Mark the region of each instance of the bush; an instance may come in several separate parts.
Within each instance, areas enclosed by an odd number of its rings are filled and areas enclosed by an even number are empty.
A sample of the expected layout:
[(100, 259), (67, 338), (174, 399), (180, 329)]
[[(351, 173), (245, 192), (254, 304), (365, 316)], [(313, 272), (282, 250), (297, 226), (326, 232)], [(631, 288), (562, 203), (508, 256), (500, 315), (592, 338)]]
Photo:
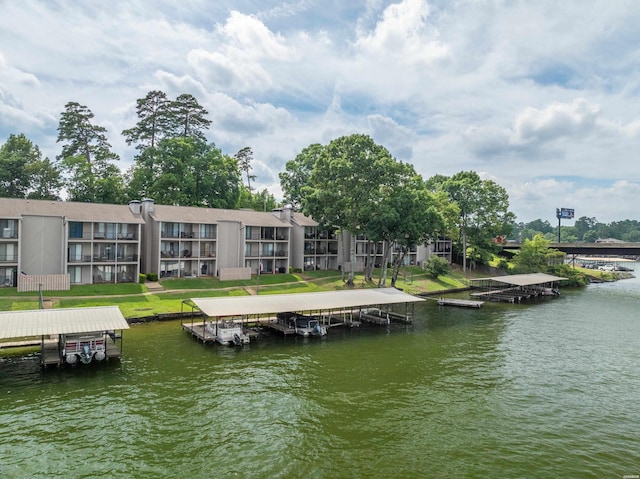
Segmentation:
[(568, 278), (564, 285), (571, 286), (584, 286), (589, 284), (589, 278), (583, 273), (574, 269), (574, 268), (567, 264), (561, 264), (563, 265), (558, 265), (552, 268), (552, 273), (558, 276)]
[(508, 271), (509, 269), (509, 262), (505, 259), (503, 258), (499, 260), (497, 267), (502, 270), (504, 271)]
[(146, 275), (141, 273), (140, 275), (139, 273), (139, 283), (143, 283), (146, 282)]
[(147, 280), (152, 281), (158, 281), (158, 274), (154, 272), (150, 273), (147, 273)]
[(442, 275), (446, 275), (449, 271), (449, 265), (448, 261), (444, 258), (437, 256), (431, 256), (425, 263), (425, 269), (430, 276), (435, 279)]

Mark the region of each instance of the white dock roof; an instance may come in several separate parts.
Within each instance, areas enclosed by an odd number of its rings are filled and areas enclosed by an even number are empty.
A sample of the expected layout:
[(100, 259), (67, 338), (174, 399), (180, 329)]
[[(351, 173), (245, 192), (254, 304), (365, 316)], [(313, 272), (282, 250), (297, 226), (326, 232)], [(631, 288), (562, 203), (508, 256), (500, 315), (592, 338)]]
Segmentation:
[(567, 278), (541, 273), (534, 273), (532, 274), (525, 274), (507, 275), (495, 277), (473, 279), (469, 280), (472, 282), (493, 281), (505, 284), (520, 286), (527, 286), (536, 285), (566, 280)]
[(236, 316), (288, 312), (294, 312), (328, 310), (388, 304), (410, 303), (424, 301), (424, 299), (405, 293), (394, 288), (381, 288), (379, 289), (365, 289), (325, 292), (231, 297), (203, 298), (192, 298), (191, 301), (208, 317)]
[(0, 312), (0, 339), (40, 336), (55, 334), (66, 334), (129, 329), (129, 325), (117, 306), (100, 307), (55, 309), (47, 309)]

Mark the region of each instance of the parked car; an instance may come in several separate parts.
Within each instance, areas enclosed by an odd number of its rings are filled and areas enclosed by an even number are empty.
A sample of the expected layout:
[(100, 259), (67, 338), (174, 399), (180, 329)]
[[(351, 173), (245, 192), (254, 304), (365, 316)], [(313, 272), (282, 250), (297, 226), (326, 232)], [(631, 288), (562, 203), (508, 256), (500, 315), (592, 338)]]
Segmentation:
[(614, 265), (610, 264), (606, 264), (598, 267), (599, 270), (604, 271), (614, 271), (615, 269)]

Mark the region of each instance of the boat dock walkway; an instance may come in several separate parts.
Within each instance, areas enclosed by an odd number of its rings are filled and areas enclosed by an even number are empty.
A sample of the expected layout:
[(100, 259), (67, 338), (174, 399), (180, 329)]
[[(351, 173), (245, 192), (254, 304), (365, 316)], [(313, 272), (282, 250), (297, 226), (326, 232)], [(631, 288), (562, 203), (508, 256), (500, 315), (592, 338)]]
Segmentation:
[(485, 301), (466, 300), (462, 299), (446, 298), (438, 298), (437, 301), (439, 306), (451, 306), (471, 308), (481, 308)]

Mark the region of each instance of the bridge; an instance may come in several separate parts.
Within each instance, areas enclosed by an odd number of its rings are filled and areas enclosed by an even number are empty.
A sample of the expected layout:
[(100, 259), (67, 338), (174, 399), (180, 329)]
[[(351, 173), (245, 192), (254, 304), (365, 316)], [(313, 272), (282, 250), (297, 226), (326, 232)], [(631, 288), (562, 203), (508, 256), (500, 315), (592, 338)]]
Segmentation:
[[(622, 256), (636, 256), (640, 257), (640, 243), (549, 243), (550, 248), (556, 249), (571, 255), (586, 255), (601, 256), (605, 255)], [(504, 245), (504, 250), (517, 250), (521, 248), (521, 243), (508, 243)]]

